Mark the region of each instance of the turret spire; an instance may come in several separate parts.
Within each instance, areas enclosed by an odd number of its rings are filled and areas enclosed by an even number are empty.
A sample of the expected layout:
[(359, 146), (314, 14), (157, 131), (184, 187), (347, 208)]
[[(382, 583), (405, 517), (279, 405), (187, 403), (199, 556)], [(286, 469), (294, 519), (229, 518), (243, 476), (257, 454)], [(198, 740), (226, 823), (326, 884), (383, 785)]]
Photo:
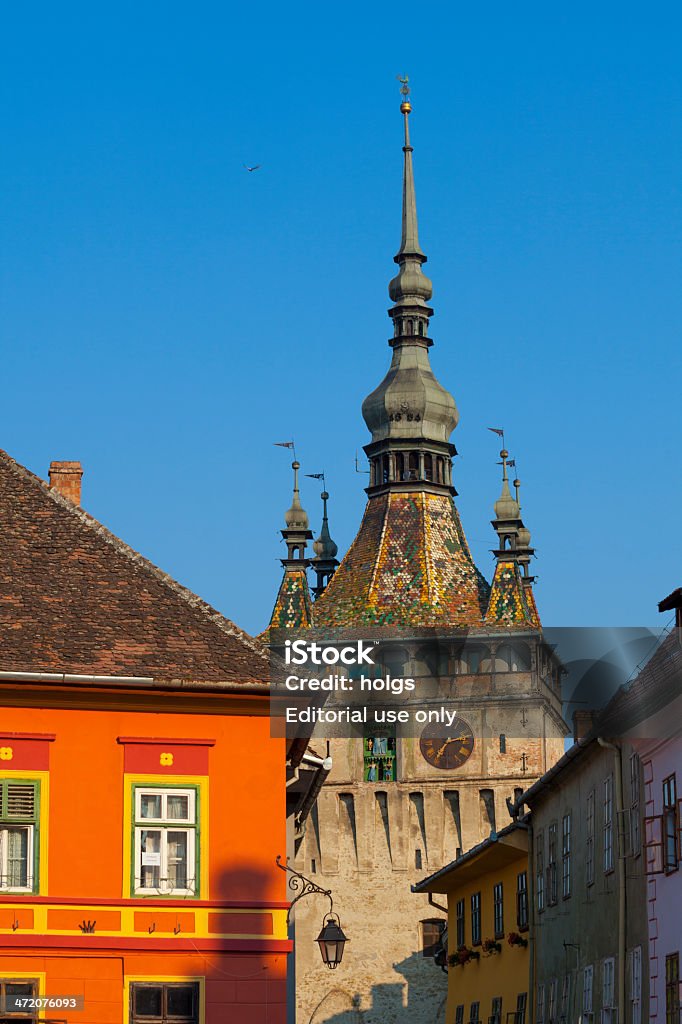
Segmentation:
[(317, 599), (325, 588), (339, 564), (337, 559), (338, 547), (331, 537), (329, 529), (327, 504), (329, 499), (329, 494), (325, 488), (321, 494), (323, 505), (323, 513), (322, 524), (319, 537), (313, 543), (315, 555), (311, 562), (313, 568), (317, 576), (317, 584), (312, 590)]
[(401, 84), (401, 93), (404, 98), (400, 108), (404, 118), (404, 144), (403, 148), (404, 158), (402, 222), (402, 235), (400, 248), (394, 262), (401, 263), (401, 258), (409, 255), (419, 258), (421, 262), (426, 262), (426, 257), (419, 246), (416, 201), (412, 158), (413, 148), (410, 143), (409, 130), (409, 115), (412, 109), (409, 97), (410, 92), (408, 76), (398, 77)]

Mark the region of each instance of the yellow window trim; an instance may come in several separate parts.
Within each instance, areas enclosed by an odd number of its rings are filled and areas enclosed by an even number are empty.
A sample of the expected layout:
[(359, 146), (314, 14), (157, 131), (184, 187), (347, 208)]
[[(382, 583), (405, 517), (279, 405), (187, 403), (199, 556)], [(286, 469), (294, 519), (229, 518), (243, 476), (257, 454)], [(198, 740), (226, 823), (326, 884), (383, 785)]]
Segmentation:
[[(49, 813), (49, 771), (28, 771), (9, 769), (0, 767), (0, 779), (9, 779), (14, 778), (40, 782), (39, 850), (38, 889), (36, 893), (26, 894), (44, 896), (48, 894), (48, 835)], [(11, 890), (3, 890), (4, 895), (12, 896)], [(26, 976), (37, 977), (37, 973)]]
[[(208, 808), (208, 776), (168, 775), (148, 775), (124, 774), (123, 835), (123, 885), (122, 896), (126, 899), (136, 898), (144, 899), (149, 897), (136, 896), (131, 888), (132, 867), (131, 856), (131, 838), (133, 826), (133, 809), (132, 802), (134, 786), (145, 785), (162, 787), (175, 786), (196, 786), (199, 794), (199, 815), (198, 824), (200, 836), (199, 851), (200, 890), (195, 898), (207, 901), (209, 892), (208, 879), (209, 821)], [(192, 897), (184, 897), (190, 907), (192, 902)], [(167, 897), (157, 897), (162, 900)]]
[(199, 985), (199, 1024), (205, 1024), (205, 976), (192, 976), (160, 975), (156, 973), (152, 975), (129, 975), (124, 977), (124, 1024), (130, 1024), (131, 1019), (130, 1006), (131, 984), (138, 983), (162, 984), (167, 983), (190, 983)]

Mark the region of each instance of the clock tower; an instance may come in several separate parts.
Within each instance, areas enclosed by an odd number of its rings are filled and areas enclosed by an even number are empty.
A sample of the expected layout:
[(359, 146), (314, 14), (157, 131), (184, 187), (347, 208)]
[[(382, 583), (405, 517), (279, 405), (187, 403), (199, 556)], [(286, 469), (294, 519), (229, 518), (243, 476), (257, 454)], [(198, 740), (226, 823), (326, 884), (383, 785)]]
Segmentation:
[(317, 587), (309, 625), (320, 631), (380, 638), (380, 665), (393, 676), (414, 677), (423, 708), (456, 707), (458, 715), (450, 727), (430, 720), (418, 735), (403, 735), (386, 730), (359, 738), (330, 740), (333, 767), (298, 841), (297, 868), (332, 893), (350, 944), (342, 966), (331, 980), (312, 945), (319, 914), (313, 900), (296, 906), (296, 987), (299, 1024), (385, 1024), (433, 1024), (444, 1019), (445, 977), (434, 965), (428, 951), (446, 914), (410, 887), (509, 823), (508, 803), (561, 757), (566, 728), (561, 715), (561, 666), (544, 640), (532, 587), (530, 534), (521, 517), (518, 479), (510, 491), (508, 450), (501, 448), (501, 494), (494, 506), (495, 565), (491, 584), (474, 563), (454, 500), (453, 459), (457, 453), (451, 438), (459, 419), (454, 398), (436, 378), (430, 363), (433, 286), (423, 269), (427, 259), (419, 240), (409, 119), (412, 110), (407, 83), (403, 79), (403, 182), (401, 243), (395, 258), (398, 270), (390, 282), (391, 360), (385, 377), (363, 402), (362, 413), (371, 437), (365, 449), (369, 465), (368, 501), (358, 534), (326, 585)]

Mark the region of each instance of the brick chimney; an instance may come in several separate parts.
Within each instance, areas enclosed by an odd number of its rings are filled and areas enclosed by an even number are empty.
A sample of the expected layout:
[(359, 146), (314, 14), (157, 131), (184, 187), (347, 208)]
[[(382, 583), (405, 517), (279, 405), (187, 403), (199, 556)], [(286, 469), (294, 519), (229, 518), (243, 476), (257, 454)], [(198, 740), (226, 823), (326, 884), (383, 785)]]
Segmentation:
[(49, 468), (49, 477), (50, 487), (76, 505), (81, 505), (81, 485), (83, 470), (80, 461), (52, 461)]
[(587, 736), (595, 726), (599, 716), (599, 710), (576, 710), (573, 715), (573, 726), (574, 742), (577, 742)]

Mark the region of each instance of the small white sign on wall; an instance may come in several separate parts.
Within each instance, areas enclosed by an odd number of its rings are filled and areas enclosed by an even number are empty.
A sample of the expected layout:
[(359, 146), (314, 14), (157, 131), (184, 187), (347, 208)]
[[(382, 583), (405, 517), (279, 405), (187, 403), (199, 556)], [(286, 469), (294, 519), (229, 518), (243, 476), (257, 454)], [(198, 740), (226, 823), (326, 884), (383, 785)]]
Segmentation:
[(160, 852), (142, 852), (142, 867), (153, 867), (160, 866), (161, 860), (160, 861), (161, 856)]

